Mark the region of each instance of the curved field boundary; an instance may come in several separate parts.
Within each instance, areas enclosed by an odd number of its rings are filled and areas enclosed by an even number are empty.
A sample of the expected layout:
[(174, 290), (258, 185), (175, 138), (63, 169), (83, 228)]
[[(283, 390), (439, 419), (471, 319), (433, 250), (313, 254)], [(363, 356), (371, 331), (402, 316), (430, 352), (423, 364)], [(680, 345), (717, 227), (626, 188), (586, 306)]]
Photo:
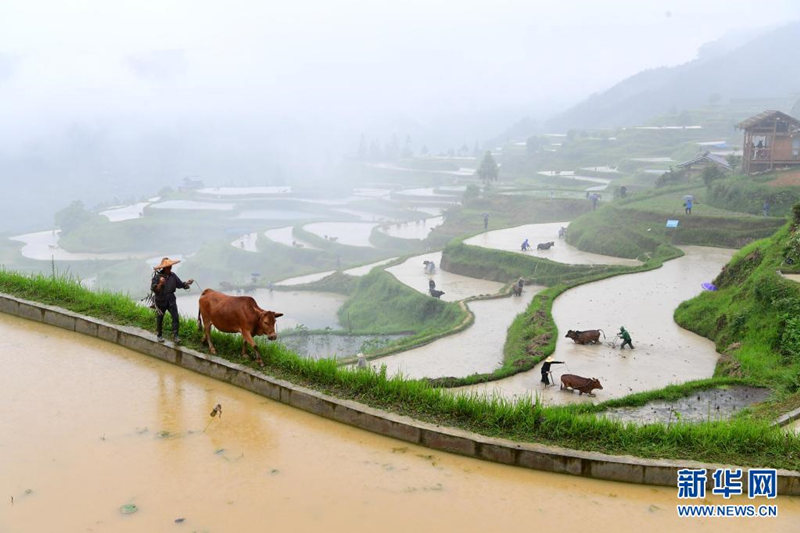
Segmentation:
[[(510, 465), (606, 480), (677, 487), (677, 471), (684, 468), (704, 468), (710, 472), (731, 466), (690, 461), (654, 460), (628, 456), (618, 456), (487, 437), (461, 430), (422, 422), (347, 400), (342, 400), (261, 373), (240, 365), (186, 348), (157, 343), (154, 335), (138, 328), (119, 326), (62, 309), (0, 294), (0, 312), (73, 331), (101, 339), (231, 384), (282, 403), (372, 432), (434, 449)], [(777, 492), (782, 495), (800, 495), (800, 472), (778, 470)], [(708, 475), (709, 488), (714, 477)]]

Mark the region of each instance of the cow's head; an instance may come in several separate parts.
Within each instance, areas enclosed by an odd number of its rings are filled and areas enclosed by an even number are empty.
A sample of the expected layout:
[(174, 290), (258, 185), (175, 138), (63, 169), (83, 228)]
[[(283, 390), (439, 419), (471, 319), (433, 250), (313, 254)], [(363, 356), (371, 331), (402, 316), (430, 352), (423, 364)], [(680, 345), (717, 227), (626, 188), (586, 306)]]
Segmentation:
[(566, 334), (565, 337), (574, 339), (577, 337), (577, 333), (574, 331), (570, 329)]
[(274, 340), (278, 337), (275, 331), (276, 318), (283, 316), (283, 313), (279, 313), (271, 311), (262, 311), (259, 315), (259, 321), (255, 335), (266, 335), (269, 340)]
[(591, 378), (591, 383), (592, 389), (600, 389), (602, 390), (603, 388), (598, 379), (596, 378)]

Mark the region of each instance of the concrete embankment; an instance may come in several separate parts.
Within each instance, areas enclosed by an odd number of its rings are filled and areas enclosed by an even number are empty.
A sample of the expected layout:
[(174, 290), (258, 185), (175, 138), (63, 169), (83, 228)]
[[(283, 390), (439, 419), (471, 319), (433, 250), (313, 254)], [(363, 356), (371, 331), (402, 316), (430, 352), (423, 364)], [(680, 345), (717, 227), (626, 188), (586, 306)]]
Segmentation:
[[(608, 480), (658, 485), (676, 486), (678, 469), (703, 468), (709, 470), (709, 482), (713, 479), (710, 472), (724, 466), (690, 461), (655, 460), (626, 456), (618, 456), (491, 438), (452, 428), (437, 426), (372, 408), (355, 402), (339, 399), (271, 377), (245, 367), (183, 347), (157, 343), (153, 334), (140, 329), (115, 325), (58, 308), (20, 299), (0, 294), (0, 312), (17, 316), (99, 338), (235, 385), (274, 400), (335, 420), (377, 433), (436, 449), (510, 465)], [(778, 492), (783, 495), (800, 495), (800, 472), (778, 470)]]

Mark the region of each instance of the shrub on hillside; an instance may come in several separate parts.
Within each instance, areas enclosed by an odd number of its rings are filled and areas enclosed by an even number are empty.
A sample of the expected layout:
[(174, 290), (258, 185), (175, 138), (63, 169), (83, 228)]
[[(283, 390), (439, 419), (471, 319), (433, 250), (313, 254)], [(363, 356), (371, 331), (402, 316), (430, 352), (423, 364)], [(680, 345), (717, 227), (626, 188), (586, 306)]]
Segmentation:
[(759, 215), (763, 213), (765, 201), (769, 204), (769, 214), (773, 216), (779, 216), (788, 214), (800, 199), (800, 192), (795, 188), (776, 188), (763, 184), (753, 182), (751, 179), (742, 177), (730, 180), (716, 180), (712, 182), (705, 201), (714, 207)]

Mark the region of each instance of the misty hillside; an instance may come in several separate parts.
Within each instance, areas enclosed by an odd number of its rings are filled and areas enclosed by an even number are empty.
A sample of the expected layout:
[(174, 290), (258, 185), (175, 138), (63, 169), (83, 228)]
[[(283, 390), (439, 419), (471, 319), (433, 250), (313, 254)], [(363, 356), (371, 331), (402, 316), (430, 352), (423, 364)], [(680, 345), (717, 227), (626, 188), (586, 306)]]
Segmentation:
[(728, 43), (710, 43), (701, 49), (698, 59), (676, 67), (661, 68), (644, 71), (624, 80), (605, 92), (593, 95), (583, 102), (549, 120), (546, 127), (554, 131), (565, 131), (572, 128), (606, 128), (639, 124), (656, 115), (675, 112), (708, 104), (746, 98), (765, 98), (800, 93), (800, 71), (797, 67), (796, 52), (800, 47), (800, 21), (761, 34), (739, 46), (732, 46)]

